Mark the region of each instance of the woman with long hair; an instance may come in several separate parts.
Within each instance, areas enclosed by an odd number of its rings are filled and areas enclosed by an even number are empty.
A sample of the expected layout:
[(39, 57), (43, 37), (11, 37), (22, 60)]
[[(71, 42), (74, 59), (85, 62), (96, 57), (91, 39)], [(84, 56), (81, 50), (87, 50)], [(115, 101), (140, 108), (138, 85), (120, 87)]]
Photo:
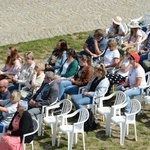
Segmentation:
[(65, 61), (66, 59), (66, 58), (67, 42), (65, 40), (61, 39), (60, 39), (57, 44), (55, 49), (53, 51), (50, 56), (46, 62), (45, 67), (45, 71), (51, 71), (56, 72), (55, 70), (61, 69), (60, 68)]
[(17, 51), (16, 47), (12, 46), (8, 48), (7, 51), (7, 58), (5, 64), (5, 65), (0, 71), (0, 75), (13, 75), (17, 74), (20, 68), (21, 68), (22, 62), (22, 61)]

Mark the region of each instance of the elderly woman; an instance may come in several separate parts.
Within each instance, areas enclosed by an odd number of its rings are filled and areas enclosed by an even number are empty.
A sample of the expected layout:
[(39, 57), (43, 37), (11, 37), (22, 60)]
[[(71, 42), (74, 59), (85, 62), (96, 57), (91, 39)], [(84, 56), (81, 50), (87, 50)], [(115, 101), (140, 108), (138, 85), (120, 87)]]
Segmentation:
[(114, 39), (110, 39), (108, 42), (108, 49), (106, 51), (104, 55), (104, 59), (103, 62), (105, 66), (106, 70), (107, 68), (108, 73), (113, 73), (114, 70), (119, 61), (120, 57), (120, 54), (117, 48), (117, 41)]
[[(22, 150), (22, 139), (24, 134), (29, 133), (33, 131), (33, 122), (31, 117), (27, 110), (28, 109), (28, 105), (26, 101), (20, 100), (17, 107), (17, 111), (12, 119), (12, 120), (8, 128), (8, 131), (2, 136), (0, 144), (0, 148), (4, 150)], [(28, 143), (32, 141), (33, 139), (33, 135), (29, 135), (25, 140), (26, 143)]]
[[(145, 72), (141, 65), (139, 64), (140, 56), (136, 53), (130, 53), (130, 58), (129, 56), (130, 63), (132, 66), (130, 68), (128, 76), (128, 80), (127, 84), (117, 87), (117, 90), (123, 90), (126, 95), (126, 101), (129, 102), (131, 97), (136, 96), (141, 94), (141, 90), (142, 86), (146, 86)], [(125, 112), (128, 113), (129, 113), (130, 107), (129, 103), (125, 108)]]
[(107, 72), (104, 65), (103, 64), (97, 65), (94, 69), (94, 75), (92, 79), (90, 81), (85, 88), (85, 92), (84, 90), (83, 94), (73, 95), (72, 97), (72, 101), (74, 104), (77, 110), (78, 109), (82, 107), (84, 106), (82, 105), (92, 104), (92, 103), (94, 99), (96, 103), (97, 103), (96, 99), (100, 97), (103, 97), (107, 91), (109, 86), (109, 81), (107, 77), (106, 76)]
[(1, 106), (0, 107), (0, 113), (1, 111), (0, 118), (0, 133), (2, 132), (3, 128), (3, 126), (8, 127), (9, 124), (12, 119), (15, 112), (16, 112), (17, 108), (16, 108), (18, 103), (20, 99), (20, 93), (16, 91), (13, 91), (10, 96), (10, 99), (6, 100), (4, 100), (0, 101)]

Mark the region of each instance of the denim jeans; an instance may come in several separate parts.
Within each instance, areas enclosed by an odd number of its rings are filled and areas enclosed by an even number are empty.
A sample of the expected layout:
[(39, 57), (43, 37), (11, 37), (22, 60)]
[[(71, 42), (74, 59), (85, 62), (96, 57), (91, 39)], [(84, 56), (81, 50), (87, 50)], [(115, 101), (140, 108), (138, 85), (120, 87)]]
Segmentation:
[(143, 61), (147, 59), (148, 59), (148, 53), (146, 53), (141, 55), (140, 54), (140, 59), (139, 63), (143, 66)]
[[(126, 96), (126, 100), (129, 104), (130, 99), (133, 98), (133, 97), (141, 94), (141, 88), (137, 87), (135, 87), (130, 89), (129, 89), (125, 91), (124, 92)], [(130, 113), (130, 106), (128, 103), (126, 107), (125, 106), (125, 111), (126, 113)], [(121, 90), (123, 88), (121, 87), (125, 85), (120, 85), (122, 86), (119, 86), (118, 85), (117, 90)]]
[(72, 95), (73, 94), (77, 94), (78, 92), (79, 87), (77, 85), (73, 85), (71, 81), (67, 80), (64, 80), (60, 82), (59, 89), (59, 96), (58, 97), (59, 101), (63, 99), (64, 99), (64, 93)]
[(92, 104), (92, 102), (93, 98), (91, 97), (84, 97), (83, 94), (78, 94), (80, 95), (74, 95), (71, 97), (72, 101), (74, 104), (77, 110), (78, 109), (83, 107), (83, 105)]
[(8, 87), (8, 89), (11, 93), (13, 90), (18, 90), (19, 86), (19, 83), (17, 83), (13, 85)]

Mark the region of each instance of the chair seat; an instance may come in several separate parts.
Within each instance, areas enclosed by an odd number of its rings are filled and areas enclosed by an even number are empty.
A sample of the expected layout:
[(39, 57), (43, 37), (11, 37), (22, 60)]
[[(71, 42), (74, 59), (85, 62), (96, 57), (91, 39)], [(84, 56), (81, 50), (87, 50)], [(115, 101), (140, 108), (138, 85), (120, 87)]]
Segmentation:
[(111, 117), (111, 121), (119, 125), (120, 123), (124, 123), (125, 121), (125, 116), (114, 116), (116, 117)]
[(67, 133), (68, 132), (72, 132), (73, 130), (73, 125), (67, 125), (63, 126), (64, 125), (60, 126), (60, 131)]
[(101, 114), (109, 114), (111, 112), (111, 108), (109, 107), (101, 107), (97, 109), (97, 112)]
[(48, 124), (52, 124), (56, 123), (56, 117), (54, 116), (50, 116), (48, 117), (44, 117), (43, 119), (44, 123)]

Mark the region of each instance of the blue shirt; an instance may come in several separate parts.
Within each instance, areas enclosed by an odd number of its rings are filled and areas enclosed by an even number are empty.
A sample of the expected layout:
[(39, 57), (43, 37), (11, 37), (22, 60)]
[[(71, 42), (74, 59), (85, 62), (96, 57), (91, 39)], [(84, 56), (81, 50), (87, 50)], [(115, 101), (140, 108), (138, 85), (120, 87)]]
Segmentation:
[[(91, 52), (95, 54), (94, 45), (94, 40), (93, 42), (94, 36), (95, 35), (91, 35), (87, 38), (86, 43), (88, 44), (88, 48)], [(98, 41), (98, 46), (101, 51), (104, 51), (106, 49), (107, 43), (106, 39), (103, 37), (102, 39)]]

